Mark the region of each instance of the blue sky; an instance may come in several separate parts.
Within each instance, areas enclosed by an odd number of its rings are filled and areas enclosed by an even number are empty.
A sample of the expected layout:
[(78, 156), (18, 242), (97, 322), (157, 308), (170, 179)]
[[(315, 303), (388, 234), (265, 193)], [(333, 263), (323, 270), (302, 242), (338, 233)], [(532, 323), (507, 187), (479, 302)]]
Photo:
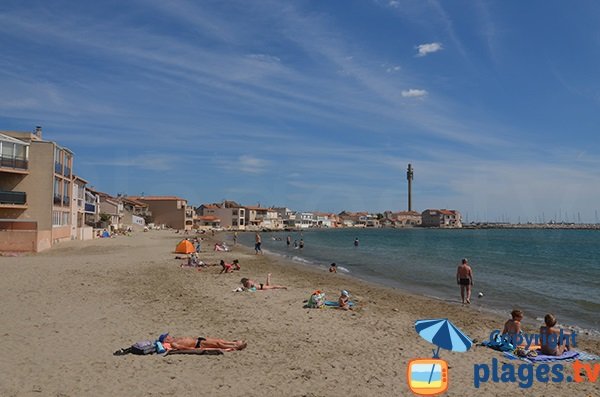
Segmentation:
[(43, 125), (44, 136), (76, 152), (74, 171), (98, 189), (113, 194), (180, 195), (195, 204), (231, 199), (246, 204), (286, 206), (299, 210), (370, 210), (406, 210), (406, 165), (414, 166), (413, 208), (456, 208), (471, 220), (524, 220), (551, 219), (594, 221), (600, 206), (600, 167), (598, 129), (600, 125), (600, 4), (593, 1), (391, 1), (387, 0), (337, 1), (224, 1), (142, 0), (89, 2), (67, 1), (2, 1), (0, 9), (0, 129), (30, 130)]

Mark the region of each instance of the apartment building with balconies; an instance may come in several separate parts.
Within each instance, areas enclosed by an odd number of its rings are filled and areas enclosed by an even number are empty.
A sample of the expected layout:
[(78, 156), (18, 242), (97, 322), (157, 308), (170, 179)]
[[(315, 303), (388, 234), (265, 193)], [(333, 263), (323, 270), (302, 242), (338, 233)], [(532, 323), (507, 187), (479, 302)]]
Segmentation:
[(38, 252), (49, 248), (57, 242), (71, 239), (72, 215), (73, 153), (55, 142), (43, 140), (41, 128), (37, 127), (35, 133), (15, 131), (0, 131), (0, 250), (9, 251), (27, 251)]
[(246, 230), (246, 209), (242, 206), (234, 201), (228, 201), (226, 200), (220, 203), (204, 204), (196, 208), (196, 214), (199, 216), (212, 216), (218, 219), (220, 227), (233, 230)]
[(174, 229), (183, 230), (191, 230), (193, 226), (193, 221), (194, 211), (192, 207), (187, 205), (187, 200), (174, 196), (128, 196), (128, 198), (148, 205), (150, 211), (152, 215), (155, 225), (163, 225)]
[(72, 191), (71, 195), (73, 202), (71, 220), (72, 218), (71, 233), (71, 239), (88, 240), (94, 238), (93, 230), (98, 220), (99, 209), (96, 204), (97, 196), (88, 191), (87, 186), (88, 181), (78, 176), (73, 176)]

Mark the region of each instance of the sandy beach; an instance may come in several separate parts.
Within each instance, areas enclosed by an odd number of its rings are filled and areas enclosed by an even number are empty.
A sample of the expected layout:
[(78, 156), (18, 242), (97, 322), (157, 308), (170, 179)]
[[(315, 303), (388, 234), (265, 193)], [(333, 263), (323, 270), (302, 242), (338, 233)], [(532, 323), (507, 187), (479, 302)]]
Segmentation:
[[(342, 274), (332, 274), (265, 255), (256, 256), (252, 250), (238, 245), (229, 252), (213, 252), (211, 237), (205, 237), (200, 258), (207, 263), (239, 259), (243, 269), (232, 274), (219, 274), (220, 266), (200, 270), (180, 268), (173, 251), (181, 236), (171, 231), (152, 231), (127, 237), (68, 242), (40, 254), (0, 258), (3, 275), (0, 281), (0, 319), (4, 353), (0, 362), (0, 396), (300, 396), (412, 396), (406, 384), (407, 363), (413, 358), (430, 357), (433, 346), (418, 336), (413, 324), (418, 319), (447, 318), (478, 342), (485, 340), (493, 329), (501, 328), (506, 318), (493, 318), (474, 304), (467, 308), (457, 303), (438, 301), (367, 283)], [(467, 353), (440, 352), (450, 366), (448, 396), (564, 395), (581, 396), (598, 395), (598, 383), (542, 383), (534, 381), (530, 388), (520, 388), (518, 383), (486, 382), (474, 388), (474, 365), (498, 359), (500, 363), (523, 364), (503, 358), (502, 353), (474, 345)], [(202, 336), (247, 340), (248, 346), (244, 351), (228, 352), (221, 356), (175, 355), (113, 356), (114, 351), (140, 340), (157, 338), (159, 334), (167, 331), (176, 336)], [(358, 310), (306, 309), (303, 302), (315, 288), (326, 291), (328, 299), (337, 299), (340, 289), (348, 289)], [(242, 276), (263, 282), (268, 272), (273, 274), (273, 283), (289, 286), (289, 290), (279, 290), (235, 293)], [(600, 342), (580, 335), (577, 347), (594, 354), (600, 354)], [(527, 331), (537, 332), (529, 321)], [(564, 375), (572, 373), (567, 364)]]

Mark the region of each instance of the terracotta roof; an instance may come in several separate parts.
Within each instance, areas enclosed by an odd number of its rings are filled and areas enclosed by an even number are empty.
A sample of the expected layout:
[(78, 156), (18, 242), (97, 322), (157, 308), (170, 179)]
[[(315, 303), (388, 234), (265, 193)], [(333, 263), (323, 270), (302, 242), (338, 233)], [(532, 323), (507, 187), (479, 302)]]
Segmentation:
[(147, 207), (148, 207), (148, 204), (142, 202), (137, 200), (130, 197), (122, 197), (122, 200), (133, 204), (138, 206)]
[(206, 221), (220, 221), (220, 218), (210, 215), (206, 215), (208, 216), (197, 216), (196, 219)]
[(129, 196), (128, 198), (130, 199), (144, 201), (170, 201), (179, 200), (188, 202), (186, 201), (188, 200), (175, 196)]
[(106, 198), (115, 199), (114, 197), (106, 193), (102, 192), (96, 190), (88, 189), (93, 191), (99, 196), (102, 198)]
[(266, 210), (275, 211), (275, 210), (269, 208), (256, 206), (244, 206), (244, 208), (251, 210), (263, 210), (268, 211)]
[(440, 213), (444, 215), (456, 215), (456, 212), (452, 210), (449, 210), (443, 209), (438, 211), (440, 212)]

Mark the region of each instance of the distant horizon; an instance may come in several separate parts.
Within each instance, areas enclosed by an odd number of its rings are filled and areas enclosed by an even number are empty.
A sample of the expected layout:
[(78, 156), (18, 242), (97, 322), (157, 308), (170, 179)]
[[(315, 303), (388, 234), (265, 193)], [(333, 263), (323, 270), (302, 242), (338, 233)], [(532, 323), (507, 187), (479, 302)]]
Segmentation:
[(36, 0), (0, 5), (0, 31), (3, 35), (0, 74), (0, 129), (28, 131), (42, 125), (44, 137), (75, 152), (75, 172), (103, 191), (183, 196), (191, 202), (218, 202), (229, 196), (247, 203), (286, 203), (291, 209), (333, 212), (339, 209), (381, 211), (406, 206), (406, 168), (409, 162), (414, 167), (413, 207), (455, 209), (475, 220), (562, 218), (558, 211), (582, 222), (598, 222), (600, 190), (600, 139), (596, 138), (600, 117), (600, 86), (596, 85), (600, 56), (597, 22), (600, 5), (593, 2), (539, 4), (504, 2), (455, 2), (398, 0), (350, 0), (343, 2), (240, 1), (196, 2), (185, 0), (81, 3), (67, 0), (51, 6)]
[[(460, 209), (454, 208), (444, 208), (440, 207), (436, 208), (431, 207), (419, 211), (414, 209), (411, 210), (420, 214), (427, 209), (441, 209), (454, 210), (458, 211), (461, 215), (463, 223), (501, 223), (518, 225), (519, 224), (536, 224), (541, 225), (554, 223), (557, 224), (589, 224), (591, 225), (600, 224), (600, 217), (596, 209), (594, 222), (587, 222), (583, 221), (579, 211), (571, 216), (577, 215), (578, 220), (572, 220), (568, 219), (568, 214), (564, 213), (564, 219), (561, 209), (556, 213), (554, 217), (546, 218), (544, 213), (535, 215), (530, 218), (521, 219), (518, 215), (516, 220), (511, 220), (510, 216), (503, 214), (495, 219), (481, 219), (483, 218), (470, 219), (468, 213), (463, 213)], [(207, 202), (203, 202), (197, 205), (191, 204), (189, 200), (184, 197), (180, 197), (188, 201), (188, 205), (197, 208), (205, 204), (218, 204), (227, 201), (232, 201), (237, 203), (242, 206), (250, 206), (257, 205), (266, 208), (288, 208), (294, 212), (327, 213), (339, 214), (345, 211), (356, 213), (361, 212), (366, 212), (370, 214), (383, 214), (388, 211), (395, 213), (400, 212), (408, 212), (407, 208), (398, 210), (388, 209), (381, 211), (372, 211), (368, 209), (356, 210), (351, 210), (345, 209), (330, 211), (326, 211), (318, 209), (306, 209), (298, 210), (287, 205), (271, 205), (265, 206), (259, 202), (255, 204), (244, 203), (238, 200), (229, 198), (218, 201)], [(114, 196), (121, 194), (125, 197), (143, 197), (147, 196), (151, 197), (157, 195), (149, 195), (142, 192), (141, 194), (131, 195), (124, 193), (119, 193)]]

